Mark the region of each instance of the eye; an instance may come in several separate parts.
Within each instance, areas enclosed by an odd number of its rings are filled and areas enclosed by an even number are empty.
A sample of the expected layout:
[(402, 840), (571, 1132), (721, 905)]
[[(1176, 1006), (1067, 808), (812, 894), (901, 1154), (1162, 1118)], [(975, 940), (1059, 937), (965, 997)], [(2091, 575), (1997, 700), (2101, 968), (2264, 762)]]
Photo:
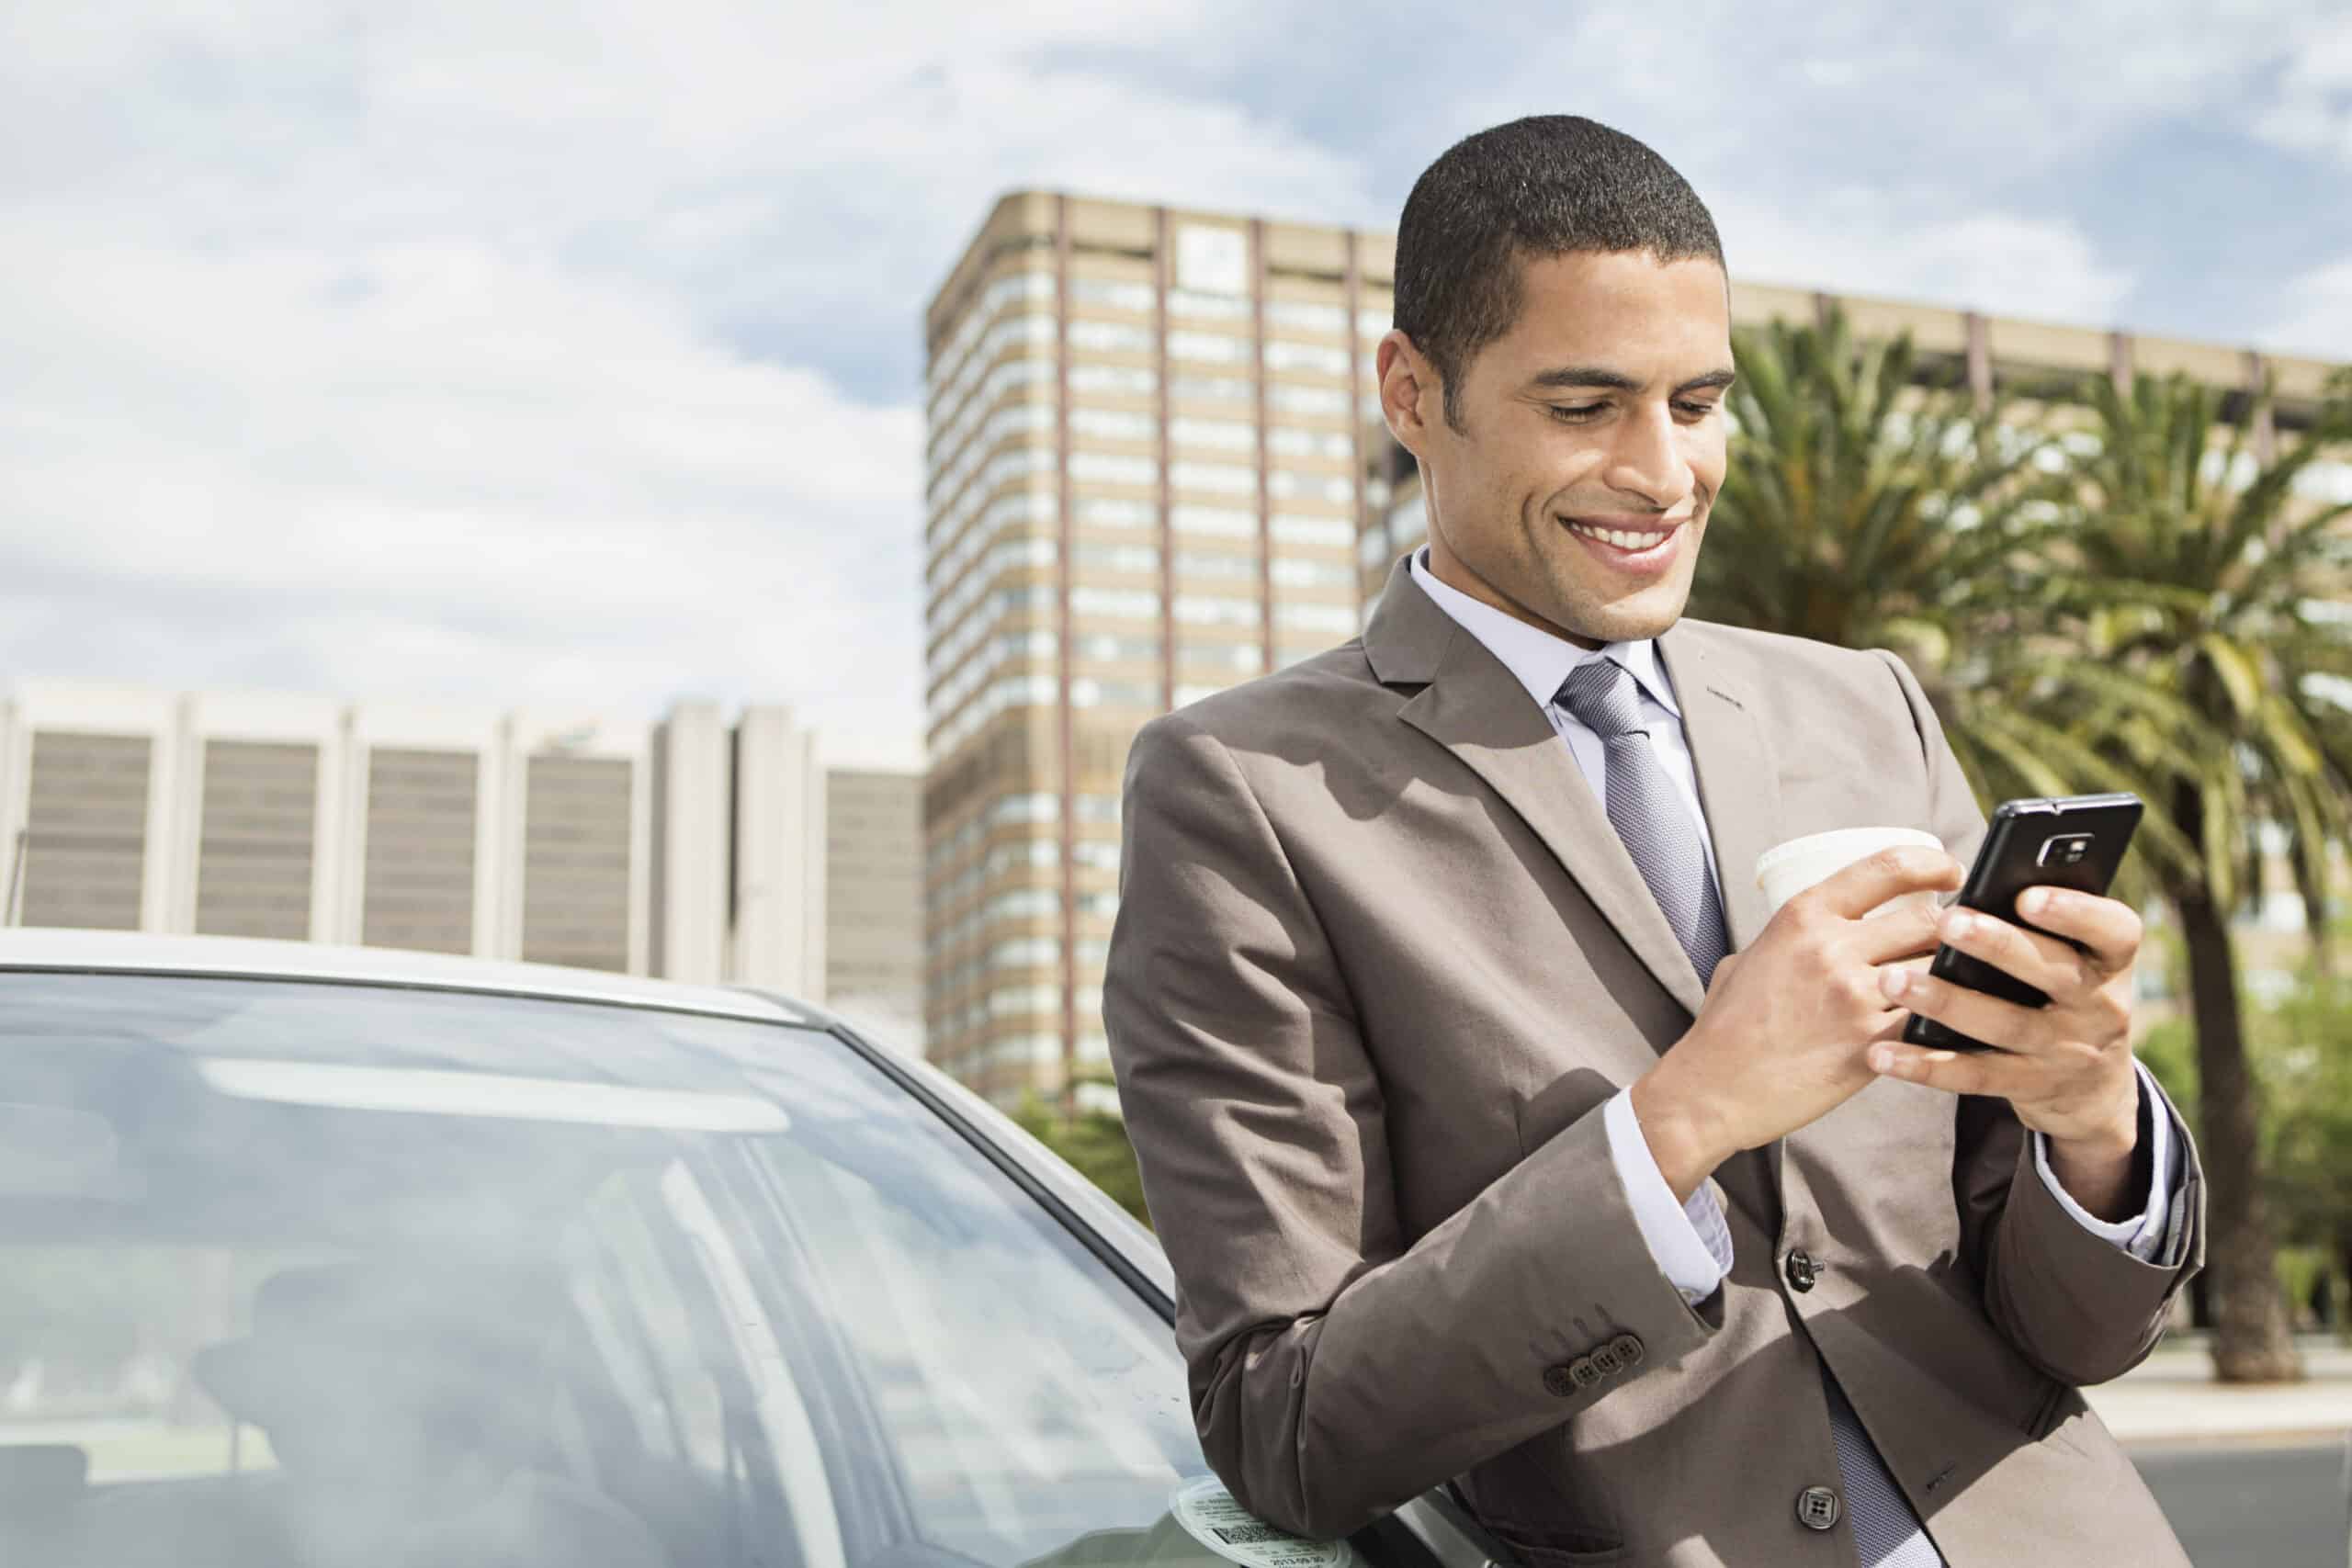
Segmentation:
[(1545, 405), (1546, 411), (1553, 417), (1566, 423), (1576, 423), (1588, 419), (1604, 410), (1608, 405), (1604, 403), (1593, 403), (1582, 405)]
[(1713, 412), (1718, 405), (1712, 403), (1678, 402), (1675, 406), (1678, 412), (1693, 419), (1702, 418)]

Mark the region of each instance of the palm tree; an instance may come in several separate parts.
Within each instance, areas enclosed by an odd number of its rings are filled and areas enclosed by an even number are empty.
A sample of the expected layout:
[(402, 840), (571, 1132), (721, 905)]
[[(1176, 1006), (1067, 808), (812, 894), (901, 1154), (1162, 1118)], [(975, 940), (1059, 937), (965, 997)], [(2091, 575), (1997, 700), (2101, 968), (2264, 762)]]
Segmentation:
[[(1838, 310), (1815, 327), (1779, 322), (1734, 333), (1740, 376), (1726, 402), (1736, 435), (1696, 571), (1690, 610), (1703, 617), (1858, 648), (1886, 647), (1901, 654), (1920, 681), (1982, 805), (2014, 796), (2127, 788), (2146, 797), (2165, 783), (2174, 753), (2154, 738), (2178, 734), (2189, 716), (2171, 699), (2080, 660), (2053, 609), (2058, 597), (2042, 562), (2067, 529), (2064, 442), (2002, 399), (1981, 410), (1955, 376), (1939, 380), (1924, 370), (1908, 336), (1855, 344)], [(2149, 886), (2139, 863), (2149, 855), (2187, 859), (2186, 844), (2162, 822), (2144, 829), (2118, 895), (2139, 902)], [(2138, 746), (2098, 747), (2092, 736), (2138, 736)]]
[(2096, 448), (2076, 462), (2052, 609), (2081, 638), (2083, 659), (2116, 688), (2137, 687), (2186, 721), (2167, 735), (2162, 723), (2094, 738), (2100, 750), (2132, 756), (2156, 743), (2173, 750), (2165, 788), (2149, 797), (2149, 822), (2164, 821), (2188, 852), (2152, 863), (2158, 893), (2180, 923), (2196, 1038), (2216, 1374), (2224, 1381), (2265, 1381), (2301, 1375), (2275, 1274), (2275, 1235), (2259, 1172), (2257, 1087), (2248, 1063), (2230, 917), (2254, 889), (2265, 838), (2278, 834), (2302, 895), (2315, 951), (2325, 953), (2328, 856), (2352, 831), (2352, 733), (2344, 705), (2352, 675), (2352, 623), (2341, 615), (2352, 557), (2339, 523), (2352, 504), (2309, 505), (2297, 495), (2298, 480), (2328, 444), (2352, 432), (2351, 382), (2301, 435), (2267, 463), (2248, 450), (2264, 394), (2248, 418), (2224, 424), (2219, 393), (2184, 378), (2139, 377), (2126, 394), (2101, 378), (2085, 389), (2102, 426)]

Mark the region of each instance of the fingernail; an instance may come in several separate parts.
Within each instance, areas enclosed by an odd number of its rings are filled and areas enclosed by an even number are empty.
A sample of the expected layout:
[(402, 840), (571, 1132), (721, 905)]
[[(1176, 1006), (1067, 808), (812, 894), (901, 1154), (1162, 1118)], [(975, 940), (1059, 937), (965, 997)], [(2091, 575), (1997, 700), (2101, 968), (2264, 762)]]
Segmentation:
[(1883, 1074), (1892, 1070), (1895, 1061), (1895, 1055), (1892, 1048), (1885, 1046), (1873, 1047), (1869, 1055), (1869, 1064), (1874, 1071)]
[(1946, 915), (1943, 925), (1943, 931), (1946, 937), (1955, 939), (1965, 938), (1974, 927), (1973, 918), (1965, 910), (1954, 909)]
[(1912, 976), (1909, 972), (1896, 967), (1881, 971), (1880, 986), (1883, 995), (1890, 998), (1897, 998), (1906, 993), (1910, 987)]
[(2041, 912), (2049, 905), (2050, 896), (2047, 890), (2042, 888), (2032, 888), (2024, 892), (2018, 900), (2020, 912), (2027, 914), (2036, 914)]

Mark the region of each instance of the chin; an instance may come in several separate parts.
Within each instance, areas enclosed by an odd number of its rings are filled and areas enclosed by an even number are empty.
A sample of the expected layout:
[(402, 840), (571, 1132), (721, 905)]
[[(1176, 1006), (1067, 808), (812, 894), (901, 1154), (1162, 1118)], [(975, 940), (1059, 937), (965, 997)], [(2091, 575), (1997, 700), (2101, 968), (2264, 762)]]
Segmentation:
[(1652, 639), (1663, 634), (1681, 618), (1688, 595), (1678, 592), (1670, 601), (1629, 602), (1600, 606), (1579, 606), (1581, 613), (1563, 622), (1580, 635), (1606, 642), (1628, 642)]

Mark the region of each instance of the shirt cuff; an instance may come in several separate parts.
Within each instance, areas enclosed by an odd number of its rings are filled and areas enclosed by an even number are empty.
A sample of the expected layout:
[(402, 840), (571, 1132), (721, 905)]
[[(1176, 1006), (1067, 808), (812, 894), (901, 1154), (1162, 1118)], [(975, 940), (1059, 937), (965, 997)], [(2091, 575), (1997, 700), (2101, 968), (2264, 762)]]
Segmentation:
[(2141, 1102), (2151, 1134), (2150, 1190), (2139, 1213), (2117, 1223), (2102, 1221), (2086, 1212), (2056, 1179), (2048, 1161), (2048, 1137), (2038, 1132), (2031, 1134), (2034, 1162), (2039, 1175), (2067, 1214), (2093, 1234), (2122, 1248), (2143, 1262), (2153, 1262), (2164, 1247), (2172, 1196), (2178, 1182), (2178, 1156), (2170, 1119), (2147, 1067), (2135, 1060)]
[(1612, 1161), (1644, 1240), (1664, 1276), (1693, 1306), (1715, 1292), (1733, 1262), (1732, 1244), (1723, 1209), (1711, 1184), (1703, 1180), (1686, 1203), (1678, 1203), (1658, 1168), (1632, 1105), (1629, 1089), (1613, 1097), (1604, 1108), (1604, 1123)]

